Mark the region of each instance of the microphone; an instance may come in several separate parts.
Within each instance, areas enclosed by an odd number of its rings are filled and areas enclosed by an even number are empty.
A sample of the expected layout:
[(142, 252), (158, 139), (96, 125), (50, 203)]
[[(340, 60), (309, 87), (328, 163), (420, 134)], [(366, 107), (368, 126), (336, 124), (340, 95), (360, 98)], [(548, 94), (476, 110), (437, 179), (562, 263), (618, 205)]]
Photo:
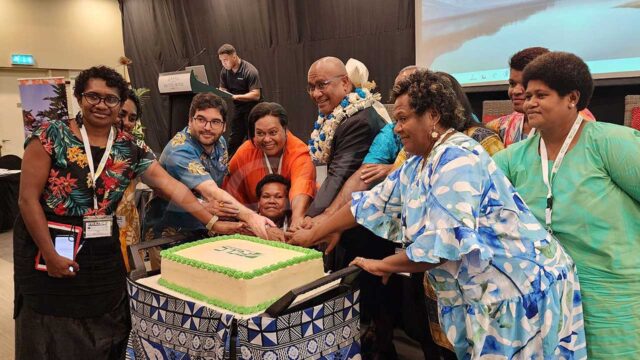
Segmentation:
[(207, 51), (207, 47), (203, 48), (197, 53), (191, 57), (176, 70), (179, 71), (189, 64), (190, 62)]

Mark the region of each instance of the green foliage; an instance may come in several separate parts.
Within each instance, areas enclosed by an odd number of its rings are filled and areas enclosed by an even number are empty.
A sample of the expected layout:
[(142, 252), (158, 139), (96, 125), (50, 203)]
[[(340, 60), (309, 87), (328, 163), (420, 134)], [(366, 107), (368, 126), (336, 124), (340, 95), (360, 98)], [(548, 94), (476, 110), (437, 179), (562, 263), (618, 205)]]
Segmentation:
[[(141, 106), (143, 106), (150, 97), (149, 95), (150, 89), (146, 88), (132, 88), (133, 91), (140, 100)], [(143, 141), (145, 136), (144, 131), (145, 127), (142, 124), (141, 119), (138, 119), (132, 131), (132, 135), (137, 139)]]
[(46, 97), (42, 99), (50, 101), (49, 109), (43, 111), (39, 111), (36, 115), (41, 121), (46, 119), (47, 121), (56, 120), (63, 120), (63, 121), (68, 119), (68, 110), (65, 84), (60, 84), (56, 85), (52, 85), (54, 92), (54, 96)]

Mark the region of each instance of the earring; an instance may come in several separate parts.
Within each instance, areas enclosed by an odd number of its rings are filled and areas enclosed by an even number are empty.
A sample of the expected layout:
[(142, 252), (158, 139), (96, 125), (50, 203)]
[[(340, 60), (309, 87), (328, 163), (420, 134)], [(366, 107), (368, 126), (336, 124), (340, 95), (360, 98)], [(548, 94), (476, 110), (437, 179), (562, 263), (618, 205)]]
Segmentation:
[(570, 103), (569, 108), (572, 108), (576, 105), (574, 103)]
[(437, 139), (440, 135), (435, 129), (435, 125), (434, 125), (431, 135), (431, 136), (433, 139)]

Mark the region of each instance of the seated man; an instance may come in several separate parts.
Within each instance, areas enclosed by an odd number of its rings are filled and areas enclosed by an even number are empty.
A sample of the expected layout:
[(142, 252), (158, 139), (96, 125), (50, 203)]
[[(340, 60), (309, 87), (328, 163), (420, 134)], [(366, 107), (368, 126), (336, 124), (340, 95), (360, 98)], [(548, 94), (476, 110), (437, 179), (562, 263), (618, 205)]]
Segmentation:
[[(508, 95), (513, 104), (514, 112), (491, 121), (486, 124), (486, 127), (497, 133), (503, 141), (505, 148), (515, 143), (527, 138), (535, 133), (535, 128), (532, 128), (529, 124), (523, 107), (525, 99), (525, 89), (522, 83), (522, 74), (525, 66), (539, 56), (549, 52), (548, 49), (541, 47), (530, 47), (522, 50), (513, 55), (509, 61), (510, 73), (509, 80)], [(586, 121), (595, 121), (595, 117), (587, 108), (580, 112)]]
[(292, 133), (288, 128), (288, 118), (285, 109), (277, 103), (264, 102), (254, 106), (249, 115), (249, 140), (245, 141), (232, 158), (229, 164), (229, 175), (225, 179), (223, 188), (240, 202), (247, 206), (255, 206), (260, 198), (255, 195), (256, 184), (268, 174), (279, 174), (290, 182), (291, 186), (287, 195), (291, 203), (292, 216), (291, 221), (292, 226), (301, 223), (316, 191), (316, 174), (307, 145)]
[[(257, 236), (267, 239), (266, 225), (273, 226), (271, 221), (248, 209), (219, 187), (227, 171), (227, 156), (226, 143), (222, 135), (225, 130), (225, 119), (227, 112), (227, 104), (219, 97), (210, 93), (200, 93), (194, 97), (190, 106), (188, 127), (177, 133), (165, 147), (160, 158), (160, 163), (171, 176), (183, 183), (207, 206), (212, 203), (221, 204), (225, 211), (216, 215), (237, 218), (243, 222), (231, 222), (216, 233), (229, 234), (238, 233), (247, 225)], [(189, 214), (173, 203), (166, 204), (162, 200), (154, 199), (151, 214), (156, 216), (156, 222), (153, 227), (153, 236), (157, 237), (186, 232), (192, 233), (192, 239), (207, 237), (207, 230)]]
[(288, 227), (290, 219), (290, 206), (288, 196), (291, 185), (290, 181), (278, 174), (268, 174), (256, 185), (256, 195), (258, 199), (258, 214), (266, 217), (275, 223), (276, 227), (271, 227), (267, 229), (271, 240), (285, 241), (284, 234)]

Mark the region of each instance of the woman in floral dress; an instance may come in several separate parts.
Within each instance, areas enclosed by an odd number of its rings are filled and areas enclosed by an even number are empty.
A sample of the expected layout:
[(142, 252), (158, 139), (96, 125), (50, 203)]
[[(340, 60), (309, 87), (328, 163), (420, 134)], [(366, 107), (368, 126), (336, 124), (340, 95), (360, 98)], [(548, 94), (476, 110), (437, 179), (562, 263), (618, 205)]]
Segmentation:
[[(130, 323), (125, 286), (125, 269), (121, 255), (118, 228), (113, 213), (130, 181), (139, 175), (148, 185), (187, 209), (210, 230), (223, 225), (204, 209), (186, 187), (169, 176), (157, 162), (151, 150), (143, 143), (135, 141), (131, 135), (116, 129), (113, 125), (124, 101), (127, 88), (126, 82), (115, 70), (100, 66), (82, 71), (75, 80), (74, 95), (81, 106), (81, 117), (71, 121), (52, 120), (38, 129), (26, 140), (19, 197), (20, 213), (14, 229), (14, 262), (16, 359), (113, 359), (124, 358)], [(69, 237), (72, 233), (50, 227), (52, 221), (75, 229), (82, 229), (81, 247), (68, 258), (59, 254), (54, 244)], [(45, 259), (46, 271), (38, 271), (36, 258)]]
[(415, 155), (383, 182), (370, 191), (354, 194), (350, 209), (346, 205), (333, 216), (309, 230), (299, 230), (290, 238), (291, 243), (309, 246), (321, 242), (330, 233), (343, 230), (360, 223), (381, 237), (406, 244), (406, 250), (381, 260), (357, 258), (352, 263), (386, 280), (390, 273), (428, 271), (429, 279), (438, 295), (440, 318), (443, 329), (460, 359), (586, 359), (586, 352), (579, 285), (573, 261), (558, 243), (538, 222), (487, 153), (476, 141), (456, 131), (463, 122), (462, 110), (455, 99), (455, 93), (432, 71), (420, 70), (394, 87), (396, 131), (400, 136), (407, 151)]

